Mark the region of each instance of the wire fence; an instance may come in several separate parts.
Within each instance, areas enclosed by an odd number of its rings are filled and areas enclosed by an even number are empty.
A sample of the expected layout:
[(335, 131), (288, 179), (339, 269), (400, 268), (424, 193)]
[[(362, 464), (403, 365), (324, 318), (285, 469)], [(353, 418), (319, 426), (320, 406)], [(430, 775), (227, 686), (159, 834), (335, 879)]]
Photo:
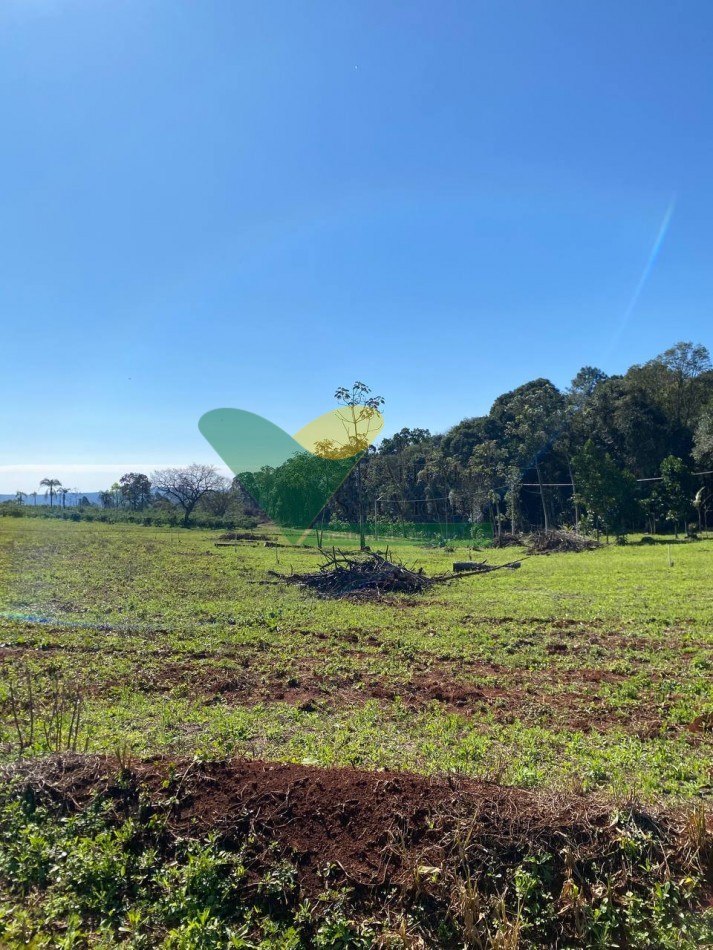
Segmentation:
[[(370, 520), (363, 523), (364, 534), (371, 538), (386, 540), (391, 539), (405, 539), (419, 541), (471, 541), (477, 544), (485, 545), (493, 541), (493, 526), (486, 522), (428, 521), (430, 522)], [(339, 521), (331, 521), (324, 526), (326, 532), (348, 535), (359, 535), (360, 527), (358, 523)]]

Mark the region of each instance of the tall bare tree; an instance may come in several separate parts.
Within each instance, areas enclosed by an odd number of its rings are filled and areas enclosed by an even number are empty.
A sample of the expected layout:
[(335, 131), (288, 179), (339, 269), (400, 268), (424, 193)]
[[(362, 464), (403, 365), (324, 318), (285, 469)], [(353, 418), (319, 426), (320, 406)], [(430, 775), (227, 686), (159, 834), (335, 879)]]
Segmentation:
[(219, 474), (215, 466), (194, 463), (184, 468), (170, 468), (154, 471), (151, 476), (151, 481), (155, 490), (161, 495), (172, 501), (183, 510), (183, 522), (185, 528), (189, 525), (191, 515), (199, 501), (206, 495), (213, 492), (226, 491), (229, 486), (228, 480)]

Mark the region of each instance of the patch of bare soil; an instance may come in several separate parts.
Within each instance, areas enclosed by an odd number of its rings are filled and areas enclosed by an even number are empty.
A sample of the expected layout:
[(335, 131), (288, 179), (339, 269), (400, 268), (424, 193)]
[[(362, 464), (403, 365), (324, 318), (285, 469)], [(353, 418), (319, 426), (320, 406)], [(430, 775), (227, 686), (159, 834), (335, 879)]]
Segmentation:
[(529, 617), (503, 616), (504, 617), (481, 616), (466, 614), (460, 618), (462, 623), (474, 626), (498, 626), (512, 624), (520, 625), (527, 628), (540, 627), (558, 629), (600, 627), (605, 623), (600, 619), (580, 620), (575, 618)]
[[(529, 668), (525, 662), (505, 665), (476, 659), (459, 659), (427, 653), (400, 667), (397, 675), (380, 675), (374, 664), (375, 649), (389, 646), (379, 637), (352, 628), (341, 633), (337, 642), (317, 646), (318, 656), (294, 656), (286, 673), (270, 654), (247, 655), (244, 651), (195, 651), (177, 654), (170, 650), (154, 650), (131, 672), (123, 668), (120, 680), (112, 671), (91, 675), (95, 662), (90, 655), (99, 651), (125, 654), (135, 660), (135, 644), (125, 649), (115, 646), (50, 643), (16, 646), (0, 644), (0, 664), (14, 665), (26, 658), (36, 662), (48, 651), (55, 656), (68, 651), (76, 667), (88, 671), (82, 690), (88, 696), (102, 696), (130, 682), (133, 689), (148, 693), (167, 693), (178, 688), (207, 704), (225, 703), (249, 706), (261, 703), (284, 702), (307, 711), (360, 705), (371, 698), (388, 703), (397, 697), (414, 711), (422, 711), (435, 701), (464, 716), (504, 723), (521, 722), (584, 732), (624, 729), (642, 739), (679, 732), (691, 742), (707, 744), (713, 736), (709, 717), (700, 716), (689, 724), (667, 722), (667, 708), (653, 692), (642, 689), (635, 702), (612, 702), (606, 686), (626, 682), (626, 674), (587, 664), (587, 651), (595, 643), (615, 650), (647, 647), (649, 641), (621, 634), (596, 632), (596, 622), (586, 623), (565, 618), (555, 622), (530, 618), (527, 635), (512, 641), (513, 648), (533, 646), (544, 636), (542, 647), (551, 660), (545, 665)], [(293, 633), (325, 641), (334, 639), (325, 632), (299, 629)], [(339, 664), (330, 663), (329, 677), (322, 672), (322, 656)], [(465, 614), (463, 624), (480, 619)], [(85, 663), (73, 656), (88, 653)]]
[[(368, 700), (391, 702), (398, 697), (403, 704), (417, 712), (424, 712), (434, 701), (464, 716), (509, 724), (517, 721), (584, 732), (624, 729), (641, 738), (651, 738), (663, 733), (681, 732), (693, 741), (707, 741), (712, 731), (706, 718), (689, 725), (664, 723), (661, 705), (643, 692), (635, 704), (611, 704), (600, 692), (602, 685), (619, 683), (627, 679), (623, 674), (589, 668), (506, 668), (498, 664), (474, 661), (413, 663), (405, 676), (381, 676), (348, 664), (349, 656), (361, 660), (362, 652), (357, 649), (346, 655), (343, 671), (322, 675), (317, 657), (292, 659), (288, 672), (275, 671), (261, 659), (241, 658), (215, 665), (207, 652), (197, 653), (182, 660), (153, 658), (122, 678), (85, 676), (81, 689), (85, 696), (102, 697), (130, 682), (132, 689), (149, 694), (166, 694), (178, 689), (204, 703), (252, 706), (262, 703), (286, 703), (306, 711), (360, 706)], [(5, 651), (0, 659), (13, 664), (28, 656), (27, 650)], [(549, 652), (556, 657), (563, 652), (555, 642)]]
[(149, 692), (167, 692), (182, 685), (209, 703), (225, 702), (246, 705), (275, 702), (284, 702), (308, 711), (326, 707), (337, 709), (374, 699), (390, 702), (397, 698), (414, 711), (422, 711), (435, 701), (460, 714), (475, 717), (486, 716), (500, 723), (526, 722), (556, 726), (587, 733), (622, 728), (641, 738), (655, 737), (664, 728), (672, 730), (671, 724), (664, 727), (659, 708), (644, 697), (636, 705), (611, 707), (598, 693), (601, 684), (619, 682), (625, 679), (623, 675), (600, 670), (512, 669), (505, 671), (493, 664), (464, 664), (469, 670), (469, 675), (448, 667), (415, 671), (410, 678), (378, 676), (358, 671), (320, 675), (314, 661), (300, 660), (293, 663), (290, 674), (267, 674), (263, 666), (252, 667), (246, 660), (232, 671), (189, 663), (164, 664), (152, 671), (136, 672), (135, 688)]

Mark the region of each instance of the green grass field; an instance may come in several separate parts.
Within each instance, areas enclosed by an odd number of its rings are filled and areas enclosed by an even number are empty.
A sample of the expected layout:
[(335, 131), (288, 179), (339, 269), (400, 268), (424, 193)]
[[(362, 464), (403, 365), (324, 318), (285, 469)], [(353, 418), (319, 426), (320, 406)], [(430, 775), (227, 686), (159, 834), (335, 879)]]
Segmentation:
[[(41, 700), (59, 681), (80, 690), (84, 703), (76, 743), (79, 750), (136, 759), (158, 754), (214, 760), (238, 756), (312, 765), (461, 775), (544, 792), (597, 793), (667, 806), (712, 800), (713, 774), (713, 539), (674, 544), (606, 546), (594, 552), (528, 557), (511, 548), (474, 554), (495, 564), (523, 557), (521, 569), (465, 578), (415, 596), (389, 596), (378, 602), (321, 601), (271, 575), (316, 569), (322, 555), (313, 547), (267, 547), (258, 541), (217, 548), (215, 532), (0, 518), (0, 659), (2, 663), (0, 749), (6, 763), (19, 756), (18, 725), (12, 714), (27, 698), (28, 671), (37, 704), (33, 741), (24, 756), (58, 751), (63, 743), (37, 723), (52, 714)], [(438, 574), (470, 554), (464, 545), (453, 552), (401, 543), (394, 549), (405, 564)]]
[[(320, 764), (399, 768), (426, 772), (454, 770), (525, 786), (571, 785), (651, 796), (689, 797), (711, 788), (711, 732), (689, 730), (696, 719), (713, 715), (713, 541), (674, 545), (669, 568), (667, 546), (610, 546), (591, 553), (529, 557), (518, 571), (466, 578), (416, 597), (390, 598), (387, 603), (321, 602), (266, 575), (317, 568), (318, 551), (247, 544), (215, 548), (215, 534), (8, 519), (0, 524), (1, 646), (6, 672), (25, 662), (39, 677), (51, 669), (80, 682), (87, 697), (84, 734), (92, 751), (108, 751), (125, 741), (138, 753), (244, 754)], [(397, 554), (405, 563), (437, 574), (468, 553), (400, 546)], [(518, 556), (507, 549), (477, 554), (495, 564)]]

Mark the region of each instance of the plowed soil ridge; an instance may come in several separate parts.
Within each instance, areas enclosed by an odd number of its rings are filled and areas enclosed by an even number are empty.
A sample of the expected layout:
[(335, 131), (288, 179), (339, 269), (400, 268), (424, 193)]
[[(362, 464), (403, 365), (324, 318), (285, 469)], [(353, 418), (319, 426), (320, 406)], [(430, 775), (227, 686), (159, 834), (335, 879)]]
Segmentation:
[[(83, 808), (98, 795), (114, 800), (118, 816), (135, 807), (141, 793), (155, 811), (165, 814), (167, 831), (174, 836), (202, 837), (214, 831), (226, 845), (243, 841), (248, 833), (283, 853), (297, 866), (303, 894), (315, 894), (324, 886), (323, 873), (327, 865), (360, 892), (383, 886), (411, 887), (418, 868), (456, 869), (467, 862), (470, 872), (509, 869), (529, 855), (545, 851), (553, 856), (556, 877), (564, 881), (573, 858), (582, 866), (594, 859), (615, 867), (622, 859), (617, 845), (623, 826), (611, 817), (622, 810), (600, 797), (533, 792), (459, 777), (429, 778), (407, 773), (373, 772), (239, 759), (226, 762), (203, 763), (156, 757), (124, 768), (115, 759), (98, 756), (66, 755), (27, 761), (2, 769), (1, 781), (14, 780), (25, 786), (26, 792), (52, 801), (56, 807), (72, 812)], [(626, 808), (626, 826), (639, 828), (650, 839), (652, 857), (670, 866), (687, 864), (690, 858), (682, 835), (686, 814), (631, 807)]]

